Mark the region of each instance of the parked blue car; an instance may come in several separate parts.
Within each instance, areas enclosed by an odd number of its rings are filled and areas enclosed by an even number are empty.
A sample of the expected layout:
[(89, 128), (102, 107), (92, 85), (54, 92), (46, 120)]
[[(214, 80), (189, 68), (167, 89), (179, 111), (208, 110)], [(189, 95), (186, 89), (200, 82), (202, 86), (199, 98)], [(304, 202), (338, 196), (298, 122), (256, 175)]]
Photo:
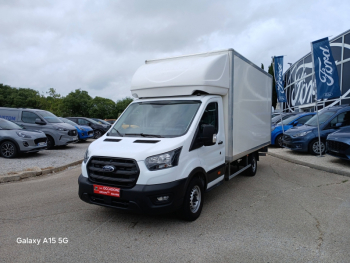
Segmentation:
[(350, 160), (350, 126), (339, 130), (329, 135), (328, 135), (326, 143), (327, 149), (327, 154), (331, 155), (335, 157), (341, 158), (346, 160)]
[(282, 130), (282, 126), (281, 122), (276, 125), (273, 125), (271, 130), (271, 144), (282, 148), (282, 144), (283, 130), (284, 129), (285, 132), (290, 129), (297, 126), (301, 126), (303, 125), (315, 115), (316, 113), (312, 112), (308, 112), (306, 113), (302, 113), (295, 115), (293, 115), (283, 121), (283, 128)]
[[(309, 152), (316, 155), (319, 154), (319, 141), (318, 136), (317, 117), (316, 115), (307, 122), (303, 126), (291, 128), (284, 134), (283, 139), (283, 146), (291, 149), (297, 151), (305, 152)], [(327, 108), (319, 112), (320, 133), (321, 141), (321, 154), (325, 153), (326, 145), (326, 139), (328, 135), (344, 127), (350, 126), (350, 106), (336, 106)]]
[(68, 119), (60, 117), (60, 119), (64, 122), (69, 124), (73, 126), (77, 129), (79, 141), (85, 141), (90, 138), (93, 138), (94, 136), (94, 132), (92, 128), (88, 126), (83, 126), (79, 125), (76, 123)]

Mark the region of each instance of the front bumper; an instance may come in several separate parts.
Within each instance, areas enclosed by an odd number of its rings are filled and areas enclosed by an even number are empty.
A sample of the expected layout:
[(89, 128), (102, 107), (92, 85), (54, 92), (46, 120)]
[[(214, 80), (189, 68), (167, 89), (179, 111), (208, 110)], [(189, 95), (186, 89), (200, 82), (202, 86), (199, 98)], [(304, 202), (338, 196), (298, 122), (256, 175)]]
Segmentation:
[(283, 142), (283, 147), (286, 148), (296, 151), (307, 152), (308, 150), (308, 145), (310, 140), (309, 140), (305, 137), (300, 137), (294, 138), (288, 135), (284, 135), (283, 137), (282, 144)]
[(84, 131), (78, 132), (78, 135), (79, 139), (83, 140), (91, 138), (93, 138), (94, 134), (93, 130), (89, 131)]
[(62, 145), (66, 145), (70, 143), (76, 142), (78, 141), (78, 137), (77, 135), (73, 136), (68, 135), (64, 134), (66, 135), (61, 135), (59, 136), (57, 141), (55, 141), (55, 144), (59, 146)]
[(331, 140), (327, 140), (326, 145), (327, 149), (326, 153), (334, 157), (336, 157), (347, 160), (350, 160), (350, 145), (346, 143), (340, 141), (329, 139)]
[(46, 140), (48, 139), (45, 137), (41, 138), (34, 138), (36, 139), (28, 138), (21, 138), (17, 140), (17, 143), (19, 147), (19, 151), (22, 152), (35, 152), (46, 149), (47, 145)]
[[(185, 193), (185, 189), (186, 179), (184, 179), (168, 183), (153, 185), (136, 185), (129, 189), (120, 188), (120, 198), (96, 194), (94, 193), (93, 186), (94, 184), (90, 182), (88, 178), (80, 175), (78, 180), (79, 186), (79, 195), (80, 199), (88, 203), (114, 208), (127, 211), (142, 213), (159, 214), (175, 211), (182, 206)], [(168, 194), (169, 198), (168, 202), (161, 203), (156, 201), (156, 196), (163, 196)]]

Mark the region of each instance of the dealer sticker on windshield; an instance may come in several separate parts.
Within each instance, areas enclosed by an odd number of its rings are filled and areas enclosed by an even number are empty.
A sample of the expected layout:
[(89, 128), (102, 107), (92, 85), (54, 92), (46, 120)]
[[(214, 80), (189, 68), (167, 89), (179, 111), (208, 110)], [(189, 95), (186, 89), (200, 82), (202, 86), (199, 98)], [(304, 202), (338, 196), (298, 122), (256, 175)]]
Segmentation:
[(93, 185), (94, 193), (97, 194), (105, 195), (115, 197), (120, 197), (120, 188), (111, 187), (107, 186)]

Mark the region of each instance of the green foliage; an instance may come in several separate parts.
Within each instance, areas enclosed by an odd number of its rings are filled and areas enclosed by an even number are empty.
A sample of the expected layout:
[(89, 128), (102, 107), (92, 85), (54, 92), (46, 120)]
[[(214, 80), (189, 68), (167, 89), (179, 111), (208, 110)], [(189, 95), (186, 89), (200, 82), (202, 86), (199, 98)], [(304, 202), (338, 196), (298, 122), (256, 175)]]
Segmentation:
[(272, 105), (276, 110), (277, 98), (277, 93), (275, 87), (275, 80), (273, 68), (273, 61), (272, 61), (270, 66), (268, 68), (268, 72), (271, 76), (272, 74), (273, 79), (272, 92)]
[(46, 94), (41, 94), (37, 91), (27, 88), (15, 88), (0, 83), (0, 107), (25, 108), (30, 108), (41, 109), (49, 111), (56, 115), (65, 117), (70, 116), (77, 116), (97, 118), (106, 119), (104, 118), (116, 119), (133, 100), (133, 99), (127, 97), (116, 102), (106, 98), (98, 97), (93, 98), (85, 91), (78, 89), (69, 93), (66, 97), (62, 97), (54, 88), (49, 88)]
[(261, 65), (261, 69), (265, 70), (264, 69), (264, 67), (263, 62)]

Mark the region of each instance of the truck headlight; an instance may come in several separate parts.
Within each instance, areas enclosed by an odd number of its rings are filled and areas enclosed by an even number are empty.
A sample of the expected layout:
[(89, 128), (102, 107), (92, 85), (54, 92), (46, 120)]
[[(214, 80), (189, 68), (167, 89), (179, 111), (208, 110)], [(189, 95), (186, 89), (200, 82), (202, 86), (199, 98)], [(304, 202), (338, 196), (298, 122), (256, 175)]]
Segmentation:
[(310, 133), (311, 132), (313, 131), (304, 131), (306, 132), (302, 132), (291, 136), (294, 138), (298, 137), (302, 137)]
[(89, 148), (88, 148), (85, 153), (84, 156), (84, 163), (88, 163), (87, 162), (90, 156)]
[(178, 165), (179, 158), (181, 151), (182, 147), (179, 148), (169, 152), (164, 153), (157, 155), (151, 156), (147, 158), (146, 157), (145, 163), (147, 167), (150, 171), (158, 170), (168, 168), (170, 168)]
[(26, 138), (30, 138), (32, 137), (23, 132), (16, 132), (16, 133), (19, 137)]

